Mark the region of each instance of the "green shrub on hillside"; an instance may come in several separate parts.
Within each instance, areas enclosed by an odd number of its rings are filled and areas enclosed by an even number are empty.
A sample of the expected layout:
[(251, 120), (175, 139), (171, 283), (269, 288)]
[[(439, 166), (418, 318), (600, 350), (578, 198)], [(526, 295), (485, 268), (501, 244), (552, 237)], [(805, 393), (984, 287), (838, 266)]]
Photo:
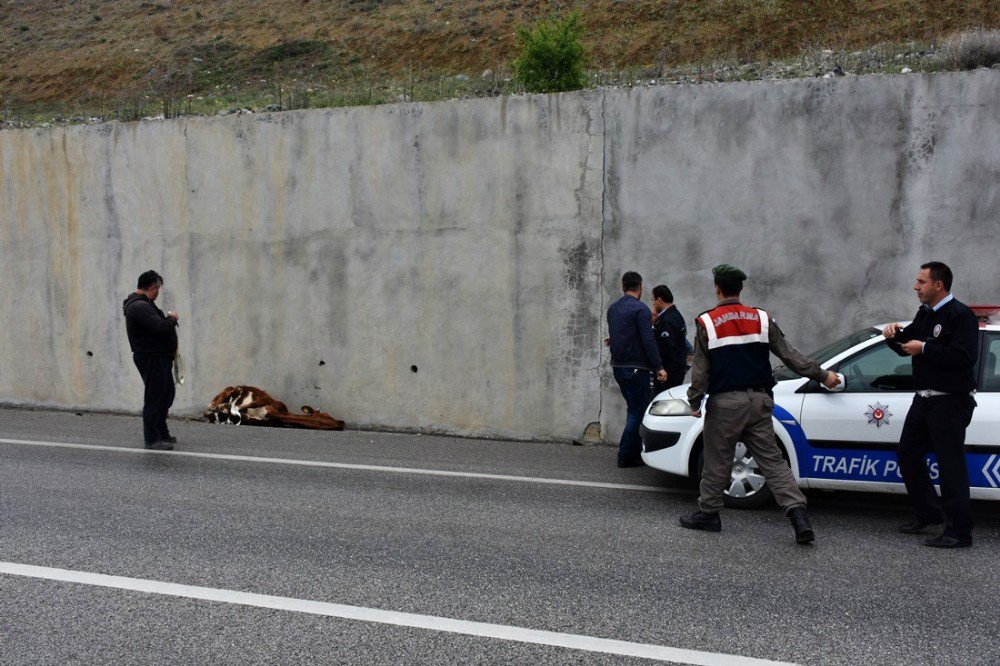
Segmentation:
[(520, 55), (511, 63), (515, 79), (528, 92), (543, 93), (560, 92), (580, 89), (586, 86), (587, 80), (584, 70), (585, 48), (582, 43), (583, 27), (579, 13), (573, 13), (562, 19), (557, 18), (539, 22), (530, 28), (518, 27), (517, 34), (521, 49)]

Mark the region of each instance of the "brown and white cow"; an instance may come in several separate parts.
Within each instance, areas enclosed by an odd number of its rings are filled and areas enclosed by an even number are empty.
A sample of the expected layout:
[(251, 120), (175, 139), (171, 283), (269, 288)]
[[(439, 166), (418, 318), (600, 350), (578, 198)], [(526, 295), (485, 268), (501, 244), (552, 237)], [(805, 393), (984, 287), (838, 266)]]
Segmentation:
[(259, 387), (242, 385), (233, 387), (227, 387), (213, 398), (204, 416), (211, 423), (301, 428), (327, 430), (344, 430), (345, 423), (309, 406), (301, 407), (302, 414), (291, 414), (285, 404), (273, 398)]

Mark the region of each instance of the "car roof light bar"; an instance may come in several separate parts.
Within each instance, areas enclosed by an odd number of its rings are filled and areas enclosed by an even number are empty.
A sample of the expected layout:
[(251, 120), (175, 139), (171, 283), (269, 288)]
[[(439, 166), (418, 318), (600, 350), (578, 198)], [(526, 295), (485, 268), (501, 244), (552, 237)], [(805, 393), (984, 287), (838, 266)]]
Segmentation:
[(998, 315), (1000, 315), (1000, 305), (970, 305), (969, 307), (982, 323), (1000, 323), (1000, 319), (998, 319)]

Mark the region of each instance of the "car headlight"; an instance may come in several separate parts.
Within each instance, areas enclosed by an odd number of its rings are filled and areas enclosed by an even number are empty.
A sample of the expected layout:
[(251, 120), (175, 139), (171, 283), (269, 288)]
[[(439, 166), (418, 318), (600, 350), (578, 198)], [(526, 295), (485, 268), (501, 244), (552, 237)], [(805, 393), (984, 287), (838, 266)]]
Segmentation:
[(672, 416), (691, 415), (691, 410), (689, 405), (686, 401), (677, 399), (669, 399), (665, 400), (660, 400), (653, 402), (649, 410), (649, 414), (657, 416)]

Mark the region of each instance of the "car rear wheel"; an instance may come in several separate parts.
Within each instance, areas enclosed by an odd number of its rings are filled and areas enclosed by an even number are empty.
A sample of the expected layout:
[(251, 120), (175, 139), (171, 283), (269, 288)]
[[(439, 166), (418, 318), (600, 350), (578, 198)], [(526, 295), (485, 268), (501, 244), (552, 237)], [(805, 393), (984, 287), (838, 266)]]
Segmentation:
[[(760, 508), (773, 500), (773, 494), (768, 486), (756, 460), (743, 442), (738, 442), (735, 449), (730, 481), (724, 492), (723, 500), (726, 507), (747, 509)], [(700, 479), (704, 461), (703, 449), (698, 455), (697, 478)]]

